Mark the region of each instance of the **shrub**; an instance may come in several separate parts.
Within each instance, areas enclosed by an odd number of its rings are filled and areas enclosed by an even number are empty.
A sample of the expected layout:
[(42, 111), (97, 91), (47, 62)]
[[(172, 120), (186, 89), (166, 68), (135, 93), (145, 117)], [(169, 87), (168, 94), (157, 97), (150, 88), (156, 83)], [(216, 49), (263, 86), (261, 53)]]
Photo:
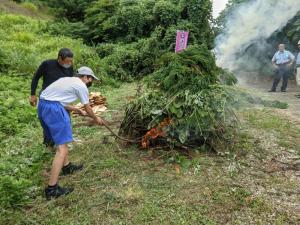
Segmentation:
[[(213, 38), (212, 31), (209, 22), (211, 19), (211, 2), (206, 0), (180, 1), (169, 1), (165, 0), (155, 1), (151, 0), (131, 1), (127, 0), (123, 1), (116, 0), (112, 1), (102, 0), (98, 0), (91, 6), (87, 8), (86, 15), (84, 23), (89, 27), (90, 31), (88, 35), (93, 42), (133, 42), (138, 41), (139, 38), (145, 38), (150, 37), (155, 30), (159, 27), (163, 28), (162, 39), (165, 31), (171, 26), (176, 27), (188, 28), (194, 38), (192, 44), (205, 44), (210, 47), (212, 46)], [(188, 26), (183, 26), (183, 24), (188, 24)], [(175, 36), (173, 32), (173, 41)]]
[(27, 17), (5, 14), (0, 14), (0, 52), (1, 60), (0, 58), (1, 72), (17, 74), (18, 76), (22, 75), (31, 77), (41, 62), (46, 59), (57, 58), (57, 54), (60, 48), (65, 47), (71, 48), (75, 56), (75, 68), (84, 65), (90, 66), (104, 82), (112, 83), (112, 80), (104, 76), (101, 68), (99, 68), (100, 63), (100, 59), (97, 53), (93, 48), (83, 44), (82, 40), (74, 40), (68, 37), (62, 36), (53, 36), (45, 32), (47, 25), (45, 21), (38, 21)]
[(5, 151), (1, 150), (0, 153), (0, 208), (17, 207), (26, 204), (31, 198), (39, 194), (39, 187), (42, 183), (42, 177), (40, 176), (40, 172), (43, 167), (44, 162), (49, 159), (50, 154), (47, 155), (41, 143), (37, 142), (35, 137), (39, 136), (41, 139), (41, 134), (40, 130), (32, 129), (34, 127), (29, 125), (27, 127), (23, 127), (22, 132), (13, 137), (7, 137), (1, 140), (1, 145)]
[(5, 208), (16, 205), (21, 205), (19, 204), (25, 203), (28, 197), (28, 189), (32, 184), (29, 180), (25, 179), (17, 179), (12, 176), (1, 176), (0, 179), (0, 203), (1, 207), (5, 207)]
[(156, 2), (153, 8), (153, 13), (155, 20), (156, 24), (159, 24), (163, 26), (167, 27), (171, 25), (175, 24), (180, 15), (180, 12), (178, 7), (171, 2), (169, 1), (161, 0)]
[(87, 33), (89, 32), (89, 28), (82, 22), (70, 22), (64, 19), (60, 20), (56, 20), (55, 22), (51, 21), (46, 22), (46, 26), (43, 30), (48, 33), (54, 36), (60, 35), (62, 36), (69, 37), (75, 39), (82, 39), (86, 42), (84, 43), (90, 43), (86, 40), (88, 39)]
[(30, 2), (23, 2), (21, 5), (25, 8), (29, 10), (34, 13), (36, 13), (38, 11), (38, 7), (34, 4)]
[(60, 18), (64, 17), (68, 19), (69, 21), (74, 22), (78, 22), (83, 20), (85, 15), (85, 13), (84, 13), (88, 6), (93, 5), (95, 0), (71, 0), (73, 1), (67, 0), (40, 0), (43, 2), (53, 9), (53, 11), (56, 15), (56, 16)]
[(129, 81), (133, 79), (140, 78), (153, 72), (154, 70), (154, 63), (157, 57), (161, 52), (158, 47), (158, 41), (154, 36), (153, 38), (141, 39), (138, 42), (129, 44), (101, 44), (97, 46), (97, 51), (102, 57), (101, 64), (107, 75), (113, 76), (114, 78), (125, 81)]

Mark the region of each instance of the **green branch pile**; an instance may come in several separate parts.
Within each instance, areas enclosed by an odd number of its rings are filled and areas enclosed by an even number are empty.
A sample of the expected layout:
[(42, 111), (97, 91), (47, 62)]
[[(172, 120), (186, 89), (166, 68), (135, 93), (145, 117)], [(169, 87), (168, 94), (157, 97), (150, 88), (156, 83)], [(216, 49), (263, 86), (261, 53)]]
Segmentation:
[(165, 143), (168, 147), (191, 147), (195, 148), (205, 146), (217, 150), (220, 143), (224, 144), (227, 141), (229, 128), (233, 126), (236, 122), (233, 111), (229, 108), (231, 100), (230, 94), (226, 92), (225, 88), (219, 84), (218, 79), (219, 70), (215, 64), (215, 58), (205, 46), (191, 46), (180, 54), (171, 53), (167, 53), (162, 56), (158, 62), (156, 71), (147, 78), (148, 89), (144, 94), (128, 105), (125, 117), (120, 129), (120, 134), (135, 139), (145, 135), (150, 129), (156, 127), (166, 119), (170, 118), (172, 122), (169, 126), (165, 127), (163, 131), (164, 135), (157, 139), (150, 141), (152, 145)]

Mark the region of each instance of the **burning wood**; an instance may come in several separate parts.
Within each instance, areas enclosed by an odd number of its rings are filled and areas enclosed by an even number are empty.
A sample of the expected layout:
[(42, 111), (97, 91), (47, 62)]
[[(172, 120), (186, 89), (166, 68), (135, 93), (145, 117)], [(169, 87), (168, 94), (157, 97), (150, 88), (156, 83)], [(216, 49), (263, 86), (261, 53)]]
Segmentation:
[(153, 128), (144, 135), (142, 139), (142, 147), (144, 148), (148, 148), (150, 143), (150, 139), (156, 139), (158, 137), (165, 137), (164, 128), (171, 124), (172, 120), (169, 118), (165, 118), (158, 126)]
[[(102, 112), (106, 111), (107, 107), (106, 98), (103, 96), (102, 96), (100, 92), (91, 92), (89, 97), (90, 105), (93, 111), (96, 115), (100, 114)], [(85, 110), (84, 107), (81, 103), (78, 103), (75, 107), (82, 110)], [(77, 114), (78, 116), (78, 113), (74, 113), (75, 115)]]

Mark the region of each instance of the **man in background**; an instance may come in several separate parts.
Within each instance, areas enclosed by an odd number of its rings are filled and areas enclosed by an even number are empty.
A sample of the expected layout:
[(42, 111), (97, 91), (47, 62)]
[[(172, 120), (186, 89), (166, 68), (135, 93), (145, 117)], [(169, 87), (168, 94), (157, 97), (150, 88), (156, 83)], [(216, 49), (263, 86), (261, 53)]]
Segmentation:
[[(31, 90), (30, 103), (32, 106), (36, 106), (37, 102), (36, 90), (38, 85), (39, 80), (41, 77), (43, 78), (42, 89), (40, 93), (44, 90), (51, 84), (60, 78), (65, 77), (71, 77), (74, 75), (73, 66), (73, 54), (71, 50), (67, 48), (63, 48), (59, 50), (57, 59), (53, 59), (47, 60), (41, 63), (41, 64), (34, 75), (31, 84)], [(53, 140), (48, 140), (45, 134), (44, 135), (44, 143), (46, 146), (53, 147), (54, 145)]]
[(289, 74), (292, 66), (295, 59), (295, 56), (289, 51), (285, 50), (285, 45), (280, 43), (279, 48), (279, 49), (275, 54), (272, 59), (272, 63), (275, 70), (275, 76), (271, 90), (268, 92), (276, 92), (277, 87), (281, 79), (283, 80), (281, 88), (281, 92), (286, 92), (287, 87), (288, 83)]

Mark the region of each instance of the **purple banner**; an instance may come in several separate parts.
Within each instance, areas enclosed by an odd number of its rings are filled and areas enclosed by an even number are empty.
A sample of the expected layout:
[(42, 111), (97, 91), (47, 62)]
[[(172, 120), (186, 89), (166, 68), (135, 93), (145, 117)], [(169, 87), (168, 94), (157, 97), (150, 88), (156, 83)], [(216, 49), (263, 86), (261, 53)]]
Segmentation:
[(189, 32), (185, 31), (177, 31), (176, 44), (175, 53), (176, 51), (176, 53), (181, 51), (187, 48), (187, 47)]

